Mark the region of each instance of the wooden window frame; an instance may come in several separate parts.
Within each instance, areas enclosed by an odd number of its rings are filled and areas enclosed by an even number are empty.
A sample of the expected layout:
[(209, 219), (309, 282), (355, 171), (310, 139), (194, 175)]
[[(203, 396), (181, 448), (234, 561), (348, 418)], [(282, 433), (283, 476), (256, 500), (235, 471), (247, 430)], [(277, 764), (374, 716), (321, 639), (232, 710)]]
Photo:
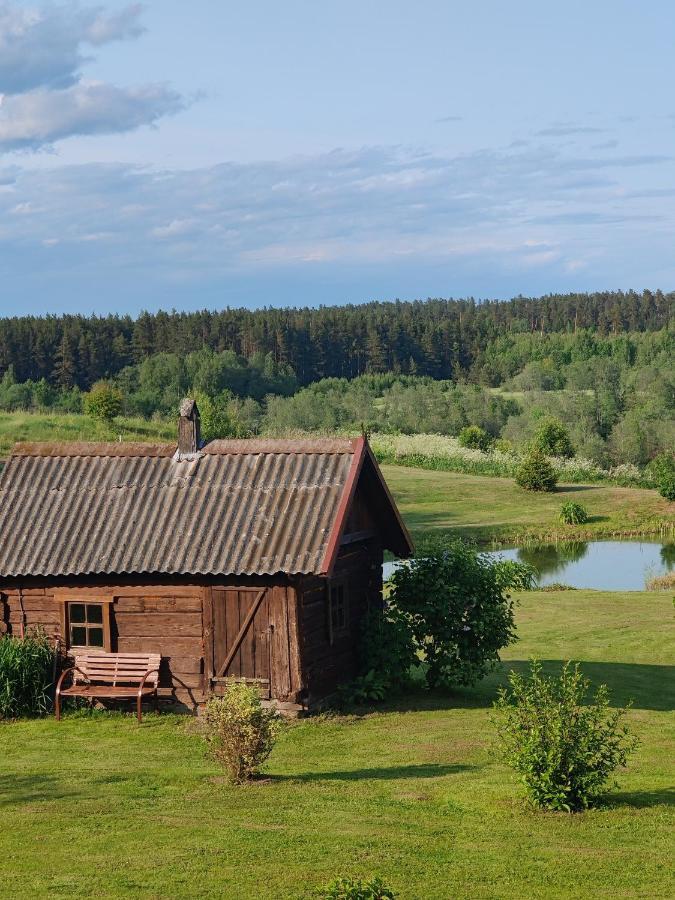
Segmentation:
[[(327, 610), (329, 643), (332, 645), (336, 639), (347, 634), (349, 630), (349, 587), (347, 579), (330, 579), (327, 584)], [(334, 622), (334, 603), (333, 592), (342, 589), (342, 601), (343, 623), (337, 626)]]
[[(111, 631), (111, 611), (112, 601), (105, 598), (86, 596), (82, 597), (74, 596), (59, 598), (62, 602), (62, 626), (63, 640), (68, 651), (96, 652), (112, 652)], [(101, 607), (103, 636), (103, 646), (73, 644), (71, 640), (71, 632), (70, 609), (71, 605), (97, 606)]]

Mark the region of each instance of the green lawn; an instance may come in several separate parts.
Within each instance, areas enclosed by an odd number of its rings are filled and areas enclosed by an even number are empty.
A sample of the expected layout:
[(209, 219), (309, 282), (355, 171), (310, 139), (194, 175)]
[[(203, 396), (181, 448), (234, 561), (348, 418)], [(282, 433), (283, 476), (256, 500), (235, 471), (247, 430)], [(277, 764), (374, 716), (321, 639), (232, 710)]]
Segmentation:
[[(531, 537), (547, 537), (551, 540), (607, 537), (613, 535), (635, 535), (669, 529), (671, 536), (675, 525), (675, 503), (669, 503), (654, 490), (626, 488), (603, 484), (581, 485), (561, 485), (554, 493), (533, 493), (521, 489), (510, 479), (489, 477), (384, 465), (382, 469), (388, 484), (414, 537), (419, 537), (434, 531), (449, 531), (484, 542), (495, 539), (506, 542)], [(568, 501), (576, 501), (586, 506), (591, 518), (588, 524), (578, 527), (560, 525), (558, 518), (561, 504)]]
[(675, 771), (673, 704), (673, 608), (669, 594), (576, 592), (524, 594), (517, 612), (521, 640), (508, 651), (509, 664), (519, 665), (534, 653), (556, 666), (569, 655), (581, 660), (592, 678), (610, 683), (617, 701), (635, 698), (629, 721), (643, 742), (605, 808), (577, 816), (538, 813), (526, 808), (510, 772), (490, 753), (489, 706), (501, 674), (482, 683), (479, 689), (443, 696), (414, 695), (394, 709), (351, 717), (309, 719), (288, 728), (268, 764), (270, 782), (237, 788), (224, 784), (191, 721), (164, 715), (148, 717), (140, 729), (129, 716), (67, 717), (63, 722), (27, 721), (0, 726), (0, 867), (3, 897), (134, 897), (295, 898), (312, 896), (314, 887), (339, 873), (379, 873), (405, 898), (668, 898), (675, 895), (671, 870)]

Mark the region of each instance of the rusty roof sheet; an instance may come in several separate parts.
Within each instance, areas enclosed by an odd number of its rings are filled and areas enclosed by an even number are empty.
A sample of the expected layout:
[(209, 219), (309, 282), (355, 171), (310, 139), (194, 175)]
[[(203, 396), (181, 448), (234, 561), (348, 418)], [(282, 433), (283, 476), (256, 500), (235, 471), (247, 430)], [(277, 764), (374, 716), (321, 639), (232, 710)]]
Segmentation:
[(176, 459), (174, 445), (112, 444), (17, 444), (0, 478), (0, 576), (60, 576), (90, 574), (259, 574), (320, 572), (354, 457), (354, 442), (339, 439), (320, 441), (215, 441), (194, 458)]

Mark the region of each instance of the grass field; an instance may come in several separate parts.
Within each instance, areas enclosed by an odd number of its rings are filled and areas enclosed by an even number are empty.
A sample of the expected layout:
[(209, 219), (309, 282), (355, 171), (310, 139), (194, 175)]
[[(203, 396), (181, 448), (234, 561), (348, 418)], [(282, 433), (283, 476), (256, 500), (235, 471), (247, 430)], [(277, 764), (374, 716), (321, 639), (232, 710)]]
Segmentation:
[(523, 594), (518, 610), (520, 642), (509, 649), (507, 666), (521, 666), (534, 653), (554, 667), (569, 656), (579, 659), (592, 679), (609, 683), (617, 703), (635, 700), (628, 719), (643, 743), (603, 808), (577, 816), (535, 812), (526, 807), (511, 773), (490, 752), (489, 708), (502, 672), (473, 689), (450, 695), (413, 695), (396, 708), (353, 716), (304, 720), (287, 728), (269, 762), (269, 782), (236, 788), (225, 784), (216, 765), (208, 758), (193, 722), (167, 715), (149, 716), (140, 729), (128, 715), (71, 715), (63, 721), (24, 721), (0, 726), (0, 873), (3, 896), (283, 898), (311, 897), (315, 888), (335, 875), (380, 873), (403, 898), (671, 898), (675, 893), (671, 867), (675, 797), (673, 639), (672, 599), (664, 594), (575, 592)]
[(77, 414), (17, 412), (12, 413), (0, 412), (0, 456), (6, 455), (16, 441), (67, 441), (88, 440), (117, 441), (121, 435), (122, 440), (155, 441), (170, 441), (175, 439), (176, 427), (172, 422), (157, 422), (139, 418), (118, 418), (114, 425), (109, 427), (87, 416)]
[[(382, 468), (388, 484), (414, 537), (418, 538), (433, 532), (448, 531), (485, 543), (495, 539), (504, 542), (521, 541), (525, 539), (568, 540), (664, 532), (672, 535), (675, 524), (675, 504), (665, 500), (654, 490), (618, 487), (604, 484), (559, 486), (554, 493), (532, 493), (519, 488), (512, 480), (386, 465)], [(591, 518), (587, 524), (579, 527), (561, 525), (558, 520), (561, 504), (568, 501), (575, 501), (585, 505)]]

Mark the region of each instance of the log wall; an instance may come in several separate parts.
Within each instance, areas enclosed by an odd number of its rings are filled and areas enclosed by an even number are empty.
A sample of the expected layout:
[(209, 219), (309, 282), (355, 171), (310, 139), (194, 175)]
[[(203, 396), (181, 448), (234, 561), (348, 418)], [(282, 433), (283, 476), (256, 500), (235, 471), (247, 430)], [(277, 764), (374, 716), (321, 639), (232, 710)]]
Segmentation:
[(338, 685), (352, 679), (357, 673), (357, 649), (363, 615), (371, 604), (382, 604), (382, 575), (383, 549), (378, 540), (374, 539), (346, 543), (341, 547), (334, 569), (334, 579), (343, 581), (347, 585), (349, 610), (348, 627), (345, 633), (335, 635), (331, 644), (331, 631), (329, 626), (328, 579), (317, 576), (307, 576), (302, 579), (299, 589), (299, 633), (306, 701), (310, 706), (334, 692)]
[[(25, 630), (39, 625), (66, 650), (64, 601), (103, 601), (110, 610), (110, 635), (112, 652), (159, 653), (162, 657), (159, 695), (161, 700), (174, 702), (180, 707), (195, 710), (212, 689), (211, 677), (214, 673), (213, 642), (214, 619), (213, 604), (219, 598), (239, 589), (251, 596), (251, 591), (266, 590), (265, 611), (268, 634), (271, 697), (291, 705), (300, 703), (303, 685), (298, 637), (297, 605), (295, 588), (282, 575), (281, 579), (238, 579), (228, 584), (154, 583), (149, 579), (112, 584), (94, 579), (23, 584), (0, 587), (0, 633), (21, 634), (22, 622)], [(241, 670), (241, 652), (235, 657), (233, 669), (229, 674), (235, 677), (248, 674)]]

